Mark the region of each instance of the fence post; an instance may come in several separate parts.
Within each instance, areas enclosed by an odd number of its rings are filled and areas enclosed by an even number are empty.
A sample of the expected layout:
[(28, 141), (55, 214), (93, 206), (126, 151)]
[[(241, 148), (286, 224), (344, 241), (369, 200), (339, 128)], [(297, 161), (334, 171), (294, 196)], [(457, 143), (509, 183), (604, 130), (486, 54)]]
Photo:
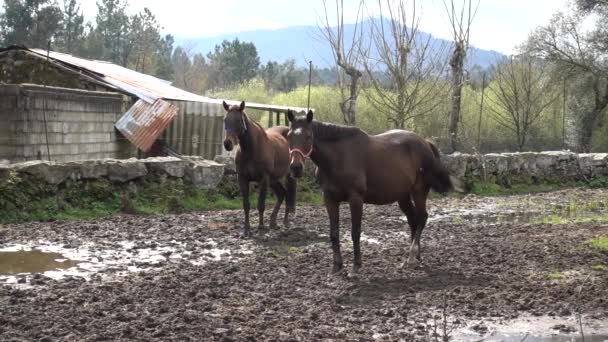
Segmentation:
[(273, 113), (274, 112), (270, 111), (268, 113), (268, 128), (274, 127), (273, 126)]

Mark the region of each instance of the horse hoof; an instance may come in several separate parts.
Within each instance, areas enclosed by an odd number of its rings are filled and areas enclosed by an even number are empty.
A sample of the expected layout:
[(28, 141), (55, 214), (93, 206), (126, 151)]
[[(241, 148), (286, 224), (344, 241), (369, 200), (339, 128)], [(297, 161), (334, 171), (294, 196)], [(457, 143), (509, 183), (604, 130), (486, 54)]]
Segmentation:
[(334, 265), (330, 274), (331, 275), (339, 275), (341, 272), (343, 267), (341, 266), (343, 265)]
[(355, 266), (354, 264), (352, 270), (351, 268), (351, 273), (349, 274), (350, 278), (357, 278), (360, 272), (360, 266)]
[(419, 263), (419, 262), (417, 259), (413, 258), (409, 258), (407, 262), (404, 262), (402, 266), (403, 268), (407, 268), (414, 269), (418, 267)]

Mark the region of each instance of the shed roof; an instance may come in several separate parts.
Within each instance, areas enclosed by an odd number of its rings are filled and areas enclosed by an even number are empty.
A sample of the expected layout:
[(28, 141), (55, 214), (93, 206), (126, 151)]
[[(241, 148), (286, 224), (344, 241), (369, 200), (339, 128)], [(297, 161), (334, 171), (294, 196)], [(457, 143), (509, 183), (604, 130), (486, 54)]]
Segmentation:
[[(48, 53), (50, 59), (54, 61), (80, 70), (84, 70), (99, 80), (152, 104), (158, 99), (198, 102), (209, 103), (221, 105), (223, 100), (199, 95), (180, 89), (172, 85), (170, 81), (163, 80), (159, 78), (132, 70), (109, 62), (89, 59), (78, 57), (68, 54), (50, 51)], [(255, 109), (281, 112), (285, 112), (289, 109), (298, 112), (305, 112), (306, 108), (286, 106), (281, 106), (248, 102), (246, 107)], [(21, 49), (29, 51), (43, 58), (47, 58), (47, 51), (40, 49), (30, 49), (19, 46), (12, 46), (6, 49)], [(228, 104), (238, 104), (238, 101), (225, 100)]]

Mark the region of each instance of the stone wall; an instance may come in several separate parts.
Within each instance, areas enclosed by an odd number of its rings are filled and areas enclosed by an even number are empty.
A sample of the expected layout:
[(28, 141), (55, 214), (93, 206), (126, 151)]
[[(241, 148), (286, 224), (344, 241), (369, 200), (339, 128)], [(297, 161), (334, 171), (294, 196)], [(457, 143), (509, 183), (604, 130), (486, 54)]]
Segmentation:
[(587, 180), (598, 177), (608, 176), (608, 153), (580, 154), (564, 151), (550, 151), (544, 152), (510, 153), (477, 155), (456, 153), (451, 155), (443, 155), (442, 159), (449, 170), (451, 175), (468, 185), (479, 181), (494, 182), (504, 186), (513, 183), (531, 183), (546, 182), (565, 183), (574, 181)]
[(42, 159), (48, 160), (47, 145), (47, 133), (48, 135), (48, 148), (51, 160), (61, 162), (88, 159), (113, 158), (127, 158), (134, 155), (134, 150), (130, 145), (114, 127), (114, 123), (127, 109), (129, 98), (117, 93), (90, 91), (22, 84), (20, 85), (0, 85), (0, 160), (4, 159), (14, 162)]
[[(204, 188), (214, 188), (225, 175), (235, 174), (233, 159), (225, 156), (218, 156), (215, 161), (206, 160), (200, 157), (187, 157), (183, 159), (172, 157), (160, 157), (144, 159), (132, 159), (120, 160), (115, 159), (87, 160), (61, 163), (42, 161), (33, 161), (11, 164), (0, 164), (0, 180), (12, 172), (24, 173), (42, 180), (49, 184), (57, 185), (70, 180), (84, 180), (104, 178), (116, 183), (124, 183), (143, 178), (156, 179), (169, 177), (183, 179), (185, 183)], [(608, 153), (585, 154), (557, 151), (555, 152), (523, 153), (512, 153), (477, 155), (455, 153), (451, 155), (443, 155), (442, 160), (453, 176), (469, 185), (479, 181), (494, 182), (503, 185), (514, 183), (554, 182), (563, 183), (608, 176)], [(314, 175), (314, 164), (310, 163), (306, 169), (307, 174)]]
[(126, 183), (144, 178), (154, 181), (170, 178), (176, 178), (183, 179), (184, 183), (201, 188), (215, 188), (224, 176), (224, 165), (211, 161), (195, 157), (184, 159), (172, 157), (155, 157), (157, 158), (137, 159), (133, 158), (124, 160), (111, 159), (93, 160), (87, 160), (61, 163), (42, 161), (33, 161), (11, 164), (0, 164), (0, 181), (13, 173), (19, 173), (27, 175), (51, 185), (59, 185), (67, 181), (106, 179), (115, 183)]
[[(451, 175), (461, 181), (465, 186), (469, 186), (476, 182), (490, 182), (505, 186), (515, 183), (525, 183), (530, 184), (543, 182), (562, 183), (592, 179), (592, 178), (608, 176), (608, 153), (579, 154), (565, 151), (549, 151), (547, 152), (507, 153), (495, 154), (467, 154), (457, 153), (449, 155), (442, 155), (441, 159), (448, 169)], [(313, 178), (316, 167), (308, 158), (305, 167), (305, 173)], [(228, 166), (232, 164), (226, 157), (218, 157), (218, 161)]]

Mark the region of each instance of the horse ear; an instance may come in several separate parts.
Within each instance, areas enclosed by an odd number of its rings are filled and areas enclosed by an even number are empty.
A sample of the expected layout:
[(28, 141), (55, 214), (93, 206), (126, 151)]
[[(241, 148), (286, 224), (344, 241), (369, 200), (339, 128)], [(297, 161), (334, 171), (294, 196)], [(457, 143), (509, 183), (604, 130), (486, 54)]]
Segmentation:
[(240, 105), (239, 110), (242, 112), (245, 108), (245, 103), (243, 100)]
[(229, 111), (229, 106), (224, 100), (223, 102), (223, 106), (226, 111)]
[(292, 110), (288, 109), (287, 112), (287, 116), (289, 121), (292, 122), (293, 122), (295, 118), (294, 113)]
[(311, 110), (309, 110), (307, 114), (306, 119), (308, 123), (312, 122), (313, 118), (313, 111)]

